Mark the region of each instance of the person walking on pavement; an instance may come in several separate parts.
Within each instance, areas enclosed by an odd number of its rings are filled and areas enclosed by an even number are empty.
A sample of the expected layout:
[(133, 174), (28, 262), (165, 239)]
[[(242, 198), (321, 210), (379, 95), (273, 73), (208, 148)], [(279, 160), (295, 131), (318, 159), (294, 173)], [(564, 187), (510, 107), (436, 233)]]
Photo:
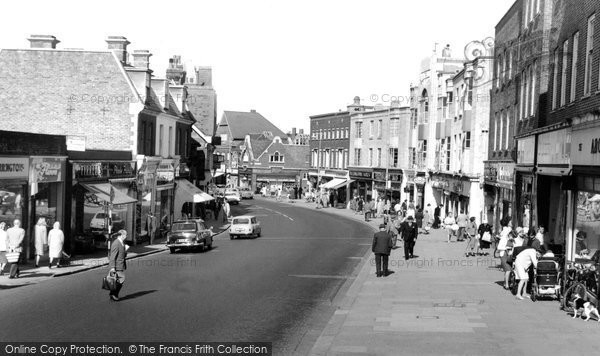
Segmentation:
[(507, 291), (509, 288), (509, 279), (510, 275), (511, 267), (508, 263), (509, 253), (511, 249), (509, 241), (512, 238), (510, 237), (512, 230), (511, 221), (511, 217), (504, 217), (500, 222), (502, 229), (500, 235), (500, 239), (496, 247), (499, 252), (501, 265), (504, 271), (504, 287)]
[(223, 222), (227, 222), (230, 214), (230, 206), (227, 200), (228, 199), (225, 199), (223, 205)]
[(376, 273), (377, 277), (387, 276), (392, 273), (388, 268), (389, 255), (391, 254), (392, 244), (392, 239), (390, 235), (385, 231), (387, 227), (383, 224), (379, 224), (379, 232), (375, 233), (373, 239), (372, 247), (372, 251), (375, 255)]
[(441, 221), (441, 217), (440, 219), (441, 213), (441, 208), (444, 206), (441, 204), (434, 209), (434, 221), (432, 226), (434, 229), (438, 229), (440, 227)]
[(404, 242), (404, 246), (405, 260), (407, 260), (414, 257), (414, 247), (418, 234), (418, 229), (413, 217), (409, 215), (406, 220), (402, 224), (400, 230), (401, 237)]
[(471, 217), (465, 229), (465, 233), (467, 237), (468, 241), (467, 245), (466, 254), (465, 252), (466, 257), (473, 256), (479, 253), (479, 246), (477, 232), (477, 225), (475, 221), (476, 219), (475, 217)]
[(424, 214), (422, 210), (418, 206), (414, 217), (418, 228), (420, 232), (423, 228), (424, 218)]
[(22, 244), (24, 240), (25, 236), (25, 230), (21, 226), (21, 222), (18, 218), (13, 221), (13, 226), (7, 230), (8, 242), (8, 248), (9, 252), (19, 253), (19, 258), (18, 256), (17, 262), (11, 263), (9, 279), (15, 278), (19, 278), (20, 269), (19, 268), (19, 262), (21, 257), (22, 249)]
[(48, 244), (47, 233), (46, 218), (40, 217), (35, 227), (35, 267), (38, 268), (41, 257), (45, 254), (45, 249)]
[(129, 246), (125, 246), (125, 240), (127, 236), (127, 232), (124, 230), (120, 230), (117, 237), (111, 245), (109, 260), (109, 274), (113, 274), (116, 279), (115, 283), (116, 285), (116, 289), (110, 291), (109, 296), (110, 300), (115, 301), (119, 301), (119, 293), (125, 281), (126, 259), (127, 250)]
[(52, 230), (48, 233), (49, 256), (49, 263), (48, 268), (51, 268), (53, 263), (54, 259), (57, 259), (56, 266), (57, 268), (60, 267), (60, 260), (62, 256), (64, 244), (64, 235), (60, 227), (60, 222), (55, 222)]
[(6, 257), (6, 253), (8, 249), (8, 236), (4, 226), (6, 226), (5, 222), (0, 222), (0, 275), (1, 277), (4, 273), (4, 268), (8, 263), (8, 261)]
[(460, 214), (456, 217), (456, 222), (458, 226), (458, 232), (457, 241), (464, 241), (465, 237), (465, 230), (467, 226), (469, 219), (465, 213), (464, 214), (464, 210), (461, 210)]
[(456, 222), (451, 212), (449, 212), (447, 216), (444, 220), (444, 224), (446, 229), (447, 229), (448, 237), (447, 242), (450, 243), (452, 238), (455, 234), (455, 230), (453, 229)]
[(372, 200), (369, 200), (364, 206), (364, 214), (365, 220), (366, 222), (370, 221), (371, 213), (372, 213), (373, 205), (374, 205)]

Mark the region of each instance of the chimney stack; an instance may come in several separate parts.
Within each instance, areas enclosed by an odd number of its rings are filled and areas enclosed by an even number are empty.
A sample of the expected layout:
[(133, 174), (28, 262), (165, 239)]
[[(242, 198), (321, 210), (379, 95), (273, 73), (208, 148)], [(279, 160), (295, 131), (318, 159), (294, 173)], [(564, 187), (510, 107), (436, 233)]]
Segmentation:
[(127, 47), (130, 43), (126, 37), (120, 36), (109, 36), (106, 40), (109, 49), (113, 51), (117, 57), (123, 64), (127, 64), (127, 58), (128, 56), (127, 51)]
[(26, 40), (30, 41), (30, 48), (42, 48), (55, 49), (57, 44), (61, 42), (55, 38), (57, 37), (50, 35), (32, 35)]
[(149, 69), (149, 58), (153, 55), (147, 50), (134, 50), (132, 55), (133, 57), (133, 66), (137, 68), (145, 69)]
[(294, 126), (292, 129), (292, 136), (295, 138), (297, 134), (296, 128)]
[(169, 59), (169, 65), (166, 71), (166, 78), (173, 81), (178, 85), (182, 85), (185, 84), (186, 78), (186, 72), (182, 63), (180, 55), (175, 55)]

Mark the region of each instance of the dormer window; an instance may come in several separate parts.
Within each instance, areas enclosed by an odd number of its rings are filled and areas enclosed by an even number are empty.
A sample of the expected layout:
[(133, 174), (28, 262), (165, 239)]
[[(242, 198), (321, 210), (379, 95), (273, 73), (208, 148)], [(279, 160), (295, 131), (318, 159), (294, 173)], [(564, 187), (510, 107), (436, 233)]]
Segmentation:
[(284, 161), (284, 156), (277, 151), (272, 155), (270, 157), (270, 162), (283, 163)]

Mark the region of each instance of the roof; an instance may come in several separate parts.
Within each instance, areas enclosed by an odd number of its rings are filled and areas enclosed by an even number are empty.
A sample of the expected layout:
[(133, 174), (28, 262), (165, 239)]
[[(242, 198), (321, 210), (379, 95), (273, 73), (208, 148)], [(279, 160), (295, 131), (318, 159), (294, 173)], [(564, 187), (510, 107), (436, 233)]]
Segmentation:
[(308, 169), (309, 165), (310, 147), (306, 145), (293, 145), (285, 144), (285, 168), (304, 168)]
[(224, 111), (222, 119), (219, 126), (228, 126), (228, 128), (231, 133), (232, 139), (241, 139), (243, 140), (246, 135), (252, 133), (261, 133), (265, 131), (269, 131), (273, 133), (273, 136), (278, 136), (283, 139), (287, 137), (287, 135), (259, 113), (254, 111), (250, 112)]
[(250, 142), (252, 150), (253, 157), (256, 158), (260, 156), (271, 144), (274, 138), (270, 138), (261, 133), (262, 134), (249, 134)]

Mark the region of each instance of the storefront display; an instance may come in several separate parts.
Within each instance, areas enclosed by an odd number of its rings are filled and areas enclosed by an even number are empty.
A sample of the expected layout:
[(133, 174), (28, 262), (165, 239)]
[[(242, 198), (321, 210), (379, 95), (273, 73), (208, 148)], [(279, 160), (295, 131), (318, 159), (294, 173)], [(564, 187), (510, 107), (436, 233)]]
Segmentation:
[(27, 199), (25, 199), (28, 190), (29, 166), (29, 158), (19, 157), (0, 157), (0, 222), (5, 222), (8, 226), (12, 226), (14, 220), (19, 218), (25, 225), (27, 209), (26, 206)]

